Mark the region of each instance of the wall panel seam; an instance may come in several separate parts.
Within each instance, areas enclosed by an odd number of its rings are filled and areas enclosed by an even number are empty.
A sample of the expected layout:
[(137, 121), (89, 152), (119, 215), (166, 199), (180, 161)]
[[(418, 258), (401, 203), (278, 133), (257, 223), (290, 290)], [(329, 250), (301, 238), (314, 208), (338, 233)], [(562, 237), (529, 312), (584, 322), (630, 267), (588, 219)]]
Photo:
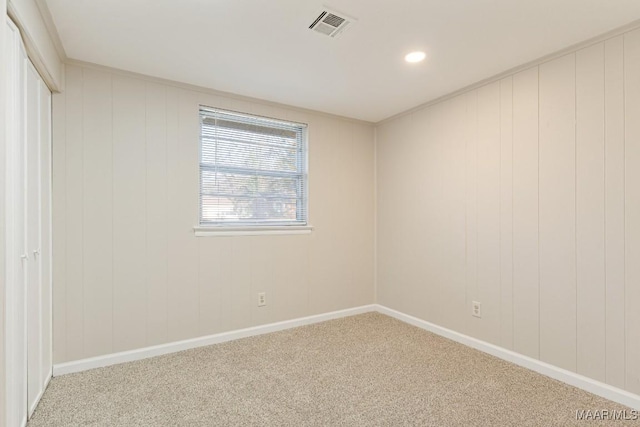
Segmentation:
[[(111, 335), (111, 346), (112, 352), (115, 348), (115, 309), (115, 276), (115, 256), (113, 256), (113, 252), (115, 249), (115, 223), (114, 218), (115, 200), (115, 173), (113, 173), (111, 180), (111, 197), (112, 203), (110, 215), (111, 219), (111, 243), (112, 247), (111, 268), (111, 320), (112, 324)], [(110, 76), (111, 110), (111, 126), (112, 130), (111, 145), (111, 169), (115, 172), (115, 156), (113, 131), (114, 127), (114, 93), (113, 76)]]
[[(86, 333), (86, 324), (84, 310), (86, 309), (85, 290), (85, 278), (84, 263), (85, 259), (84, 254), (84, 236), (85, 232), (84, 227), (84, 205), (85, 201), (84, 186), (83, 184), (81, 194), (81, 237), (82, 257), (82, 261), (80, 265), (81, 271), (81, 282), (80, 284), (82, 292), (83, 317), (82, 322), (83, 333), (82, 336), (82, 350), (83, 356), (86, 355), (85, 340), (84, 338)], [(81, 174), (83, 177), (85, 164), (85, 145), (84, 147), (85, 133), (84, 127), (85, 123), (84, 116), (85, 101), (84, 103), (85, 87), (85, 76), (84, 69), (81, 69), (82, 79), (81, 92), (81, 138), (80, 142), (82, 155), (81, 158)]]
[(626, 309), (627, 293), (626, 260), (627, 249), (626, 234), (627, 224), (626, 203), (627, 197), (626, 172), (626, 128), (627, 128), (626, 113), (626, 36), (622, 36), (622, 51), (623, 63), (622, 70), (623, 76), (622, 80), (623, 92), (623, 165), (623, 222), (624, 226), (623, 243), (623, 282), (624, 280), (623, 292), (625, 304), (623, 308), (624, 312), (624, 350), (623, 354), (624, 360), (624, 381), (625, 389), (628, 385), (627, 374), (627, 315)]
[(577, 53), (573, 53), (574, 65), (574, 225), (575, 229), (574, 234), (574, 245), (575, 293), (576, 320), (575, 327), (575, 332), (576, 342), (574, 360), (577, 373), (578, 370), (578, 345), (579, 337), (578, 318), (580, 314), (579, 305), (578, 272), (578, 187), (577, 183), (578, 169), (578, 111), (578, 104), (577, 61)]
[(149, 145), (148, 130), (148, 106), (149, 86), (149, 82), (144, 82), (145, 97), (144, 108), (144, 130), (145, 134), (144, 138), (145, 164), (145, 179), (144, 220), (145, 251), (144, 264), (145, 299), (145, 315), (144, 324), (145, 334), (144, 341), (149, 344), (148, 322), (149, 320), (149, 281), (148, 277), (149, 267), (149, 257), (148, 228), (148, 187), (149, 189), (148, 178), (149, 173), (148, 168)]
[(607, 178), (607, 158), (606, 153), (607, 143), (606, 139), (607, 131), (607, 108), (606, 84), (607, 80), (606, 67), (606, 45), (603, 41), (602, 48), (603, 67), (602, 65), (603, 79), (602, 92), (603, 98), (603, 135), (602, 133), (603, 142), (602, 146), (603, 152), (603, 216), (604, 223), (603, 230), (603, 251), (604, 283), (603, 290), (604, 312), (604, 343), (605, 347), (604, 354), (604, 378), (607, 382), (607, 355), (608, 353), (606, 348), (608, 327), (607, 316), (607, 258)]
[(503, 303), (502, 305), (503, 289), (502, 270), (503, 264), (502, 260), (503, 256), (503, 224), (502, 220), (503, 216), (503, 163), (502, 159), (503, 151), (502, 114), (503, 116), (502, 95), (502, 82), (500, 81), (498, 85), (498, 105), (499, 117), (498, 115), (499, 147), (498, 161), (499, 165), (498, 170), (499, 193), (498, 220), (499, 225), (498, 230), (499, 243), (498, 247), (499, 259), (498, 257), (499, 286), (499, 305), (498, 303), (499, 317), (500, 321), (498, 327), (498, 331), (499, 343), (503, 343), (502, 335), (503, 325)]
[(514, 128), (515, 130), (514, 121), (514, 92), (513, 77), (510, 78), (511, 92), (511, 288), (512, 286), (511, 295), (511, 318), (512, 326), (511, 341), (512, 349), (515, 349), (515, 258), (514, 254), (515, 250), (514, 219), (514, 144)]
[(538, 335), (538, 339), (537, 348), (538, 354), (537, 358), (540, 359), (541, 349), (540, 350), (541, 342), (541, 315), (540, 280), (541, 273), (540, 266), (540, 125), (540, 66), (536, 67), (537, 75), (537, 156), (537, 229), (536, 233), (537, 245), (537, 291), (538, 315), (537, 319), (538, 323), (537, 327)]

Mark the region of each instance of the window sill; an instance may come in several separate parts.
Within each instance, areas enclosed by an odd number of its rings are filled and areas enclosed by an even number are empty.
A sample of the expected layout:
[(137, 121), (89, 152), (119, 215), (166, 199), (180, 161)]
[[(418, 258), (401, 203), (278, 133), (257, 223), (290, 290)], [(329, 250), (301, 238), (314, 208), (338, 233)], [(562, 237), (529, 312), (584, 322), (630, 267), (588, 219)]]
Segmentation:
[(294, 235), (309, 234), (313, 231), (313, 226), (258, 226), (236, 227), (214, 226), (195, 226), (194, 231), (196, 237), (236, 236), (278, 235)]

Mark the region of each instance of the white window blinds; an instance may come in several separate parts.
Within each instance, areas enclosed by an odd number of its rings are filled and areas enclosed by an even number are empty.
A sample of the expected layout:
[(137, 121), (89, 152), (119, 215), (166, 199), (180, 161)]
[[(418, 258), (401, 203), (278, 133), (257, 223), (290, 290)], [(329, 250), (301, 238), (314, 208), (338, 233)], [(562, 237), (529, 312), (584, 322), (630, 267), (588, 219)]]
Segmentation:
[(200, 107), (200, 224), (204, 226), (256, 226), (307, 225), (307, 174), (306, 125), (216, 109)]

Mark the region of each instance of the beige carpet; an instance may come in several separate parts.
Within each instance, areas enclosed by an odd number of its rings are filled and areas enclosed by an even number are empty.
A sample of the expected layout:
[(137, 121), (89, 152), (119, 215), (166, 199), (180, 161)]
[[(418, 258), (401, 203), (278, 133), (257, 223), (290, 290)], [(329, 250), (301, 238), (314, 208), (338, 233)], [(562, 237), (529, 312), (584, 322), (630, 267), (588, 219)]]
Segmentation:
[(576, 410), (626, 409), (621, 406), (377, 313), (361, 315), (131, 363), (54, 378), (28, 426), (436, 426), (553, 426), (590, 425), (639, 426), (640, 422), (598, 422), (576, 421)]

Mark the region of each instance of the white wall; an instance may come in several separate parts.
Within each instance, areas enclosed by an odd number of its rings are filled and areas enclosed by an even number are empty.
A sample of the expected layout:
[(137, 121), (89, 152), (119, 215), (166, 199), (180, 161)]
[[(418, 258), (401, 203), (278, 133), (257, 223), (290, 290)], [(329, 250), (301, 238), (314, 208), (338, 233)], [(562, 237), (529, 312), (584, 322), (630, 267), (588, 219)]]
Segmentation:
[[(69, 64), (66, 69), (66, 91), (54, 96), (54, 362), (59, 363), (367, 304), (373, 303), (374, 179), (373, 126), (328, 116), (218, 95), (104, 69)], [(315, 227), (310, 235), (219, 237), (195, 237), (192, 229), (198, 222), (198, 162), (199, 104), (309, 123), (309, 148), (310, 224)], [(267, 307), (257, 307), (257, 292), (267, 292)]]
[[(640, 389), (640, 170), (640, 30), (636, 30), (520, 72), (461, 95), (383, 123), (377, 130), (377, 179), (378, 303), (638, 394)], [(483, 318), (471, 317), (471, 301), (482, 302)]]

